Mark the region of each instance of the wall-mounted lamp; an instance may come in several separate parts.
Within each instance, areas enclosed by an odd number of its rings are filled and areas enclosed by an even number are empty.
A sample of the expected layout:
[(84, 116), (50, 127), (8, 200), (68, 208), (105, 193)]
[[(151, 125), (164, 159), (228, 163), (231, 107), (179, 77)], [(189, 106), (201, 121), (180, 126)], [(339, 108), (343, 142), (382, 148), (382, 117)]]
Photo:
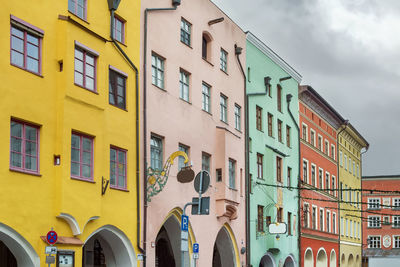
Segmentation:
[(242, 52), (242, 48), (238, 46), (235, 44), (234, 48), (235, 46), (235, 55), (240, 55)]
[(276, 236), (276, 240), (279, 240), (280, 239), (280, 235), (278, 233)]
[(58, 166), (59, 165), (61, 164), (61, 160), (60, 155), (54, 155), (54, 165)]

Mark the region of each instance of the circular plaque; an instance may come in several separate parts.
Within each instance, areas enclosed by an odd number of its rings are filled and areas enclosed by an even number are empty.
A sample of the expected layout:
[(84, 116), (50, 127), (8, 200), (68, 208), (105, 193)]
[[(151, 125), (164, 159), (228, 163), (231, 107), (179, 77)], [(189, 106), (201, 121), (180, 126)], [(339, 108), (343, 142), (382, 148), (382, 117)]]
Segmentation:
[(385, 248), (389, 248), (391, 245), (391, 237), (389, 235), (385, 235), (383, 238), (383, 245)]

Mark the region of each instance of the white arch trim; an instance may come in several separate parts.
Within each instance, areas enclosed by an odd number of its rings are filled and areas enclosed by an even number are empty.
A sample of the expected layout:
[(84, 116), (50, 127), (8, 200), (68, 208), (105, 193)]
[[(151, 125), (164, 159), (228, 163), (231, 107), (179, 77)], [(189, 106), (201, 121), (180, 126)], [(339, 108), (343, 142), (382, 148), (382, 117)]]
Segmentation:
[(289, 257), (292, 261), (294, 265), (294, 267), (297, 267), (298, 266), (296, 261), (293, 255), (291, 254), (289, 254), (285, 259), (284, 263), (285, 261), (286, 263), (286, 261)]
[(314, 258), (313, 251), (311, 247), (309, 247), (305, 250), (304, 255), (304, 264), (306, 261), (306, 255), (309, 250), (311, 253), (311, 263), (313, 267), (314, 265)]
[(264, 254), (262, 258), (261, 257), (261, 261), (263, 257), (264, 258), (266, 256), (269, 258), (270, 258), (271, 261), (273, 265), (273, 267), (277, 267), (276, 266), (275, 260), (272, 253), (270, 252), (266, 252), (268, 253)]
[(5, 244), (15, 257), (17, 261), (18, 267), (40, 267), (40, 259), (36, 252), (29, 242), (13, 229), (4, 224), (0, 223), (0, 240)]
[(82, 233), (82, 232), (77, 221), (76, 220), (73, 216), (67, 213), (59, 213), (61, 214), (56, 217), (59, 218), (60, 218), (66, 221), (69, 225), (71, 229), (74, 236), (79, 235)]
[(326, 256), (329, 255), (325, 252), (327, 251), (322, 247), (318, 250), (317, 254), (317, 258), (321, 250), (324, 251)]
[[(102, 232), (108, 233), (113, 235), (117, 237), (122, 243), (125, 248), (126, 248), (126, 252), (130, 262), (129, 265), (125, 265), (128, 266), (136, 266), (137, 260), (136, 262), (136, 257), (134, 249), (128, 237), (120, 230), (116, 227), (111, 225), (104, 225), (89, 235), (85, 241), (85, 245), (86, 244), (88, 240), (96, 234)], [(111, 242), (110, 246), (116, 249), (117, 249), (117, 247), (113, 245), (116, 245), (112, 243)], [(109, 242), (113, 240), (109, 240), (106, 236), (106, 241)], [(117, 252), (122, 252), (120, 251), (114, 251), (114, 253)]]

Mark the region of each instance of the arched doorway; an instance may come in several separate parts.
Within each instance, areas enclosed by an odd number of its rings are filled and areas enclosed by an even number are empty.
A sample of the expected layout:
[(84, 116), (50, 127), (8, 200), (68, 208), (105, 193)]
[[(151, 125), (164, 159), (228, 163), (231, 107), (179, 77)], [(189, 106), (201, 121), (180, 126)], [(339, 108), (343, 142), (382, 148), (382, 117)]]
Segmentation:
[(276, 267), (275, 261), (271, 253), (268, 252), (268, 253), (263, 256), (260, 261), (259, 267)]
[(334, 249), (331, 251), (330, 258), (330, 267), (336, 267), (336, 261), (337, 263), (336, 257), (336, 253)]
[(283, 267), (296, 267), (296, 265), (294, 257), (291, 255), (289, 255), (285, 260)]
[[(181, 266), (180, 244), (181, 240), (181, 236), (180, 223), (175, 215), (170, 215), (164, 223), (160, 229), (157, 235), (156, 240), (156, 244), (155, 267), (160, 267)], [(189, 263), (189, 257), (188, 253), (185, 253), (185, 263)]]
[(19, 234), (11, 228), (4, 224), (0, 223), (0, 266), (15, 267), (40, 267), (40, 260), (38, 256), (32, 246)]
[(222, 227), (218, 233), (216, 240), (214, 244), (213, 259), (213, 267), (231, 267), (236, 266), (236, 256), (234, 251), (234, 247), (230, 236), (226, 227)]
[(346, 262), (345, 256), (343, 253), (341, 256), (341, 267), (345, 267), (346, 265), (345, 266)]
[(353, 254), (350, 254), (348, 260), (348, 267), (353, 267), (354, 265), (354, 258)]
[(322, 247), (318, 252), (316, 262), (316, 267), (326, 267), (328, 266), (327, 255), (324, 249)]
[(307, 249), (304, 256), (304, 267), (314, 267), (314, 262), (312, 249), (311, 248), (307, 248)]
[(360, 257), (361, 259), (360, 255), (357, 255), (356, 258), (356, 263), (355, 261), (356, 265), (356, 266), (360, 266)]
[(135, 254), (132, 245), (126, 235), (116, 227), (109, 225), (100, 228), (93, 233), (86, 241), (83, 250), (82, 267), (106, 267), (129, 266), (136, 266)]

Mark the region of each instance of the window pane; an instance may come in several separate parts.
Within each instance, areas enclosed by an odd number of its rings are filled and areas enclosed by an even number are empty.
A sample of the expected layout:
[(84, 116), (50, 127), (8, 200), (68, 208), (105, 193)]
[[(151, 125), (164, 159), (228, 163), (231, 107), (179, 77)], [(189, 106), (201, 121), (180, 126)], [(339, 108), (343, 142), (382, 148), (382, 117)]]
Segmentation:
[(75, 59), (75, 65), (74, 63), (75, 67), (75, 71), (80, 72), (78, 73), (83, 73), (83, 62), (79, 60)]
[(119, 151), (118, 154), (118, 161), (119, 163), (123, 163), (124, 165), (125, 161), (125, 153), (121, 151)]
[(36, 147), (36, 143), (32, 142), (26, 141), (25, 148), (25, 153), (29, 155), (33, 155), (36, 156), (37, 151)]
[(94, 67), (88, 64), (86, 64), (86, 70), (85, 68), (86, 74), (85, 72), (86, 76), (93, 78), (94, 78)]
[(86, 164), (90, 165), (91, 163), (91, 152), (83, 152), (82, 155), (83, 159), (83, 163)]
[(77, 163), (72, 162), (71, 165), (71, 174), (77, 176), (81, 175), (80, 174), (80, 165)]
[(36, 141), (37, 131), (37, 129), (33, 127), (27, 126), (25, 128), (25, 138), (28, 140), (32, 141)]
[(81, 60), (82, 62), (83, 60), (83, 52), (78, 49), (75, 49), (75, 57)]
[(20, 154), (15, 153), (11, 153), (11, 165), (15, 167), (22, 167), (22, 155)]
[(23, 31), (20, 30), (14, 27), (12, 27), (12, 35), (19, 36), (17, 37), (24, 38), (24, 34)]
[(27, 58), (27, 69), (33, 72), (38, 72), (39, 70), (39, 61), (35, 59), (28, 57)]
[(125, 186), (125, 177), (121, 175), (119, 175), (118, 182), (118, 186), (124, 188)]
[(68, 3), (68, 10), (74, 13), (75, 9), (75, 0), (69, 0)]
[(15, 122), (11, 122), (11, 136), (20, 137), (22, 137), (22, 124)]
[(21, 152), (22, 150), (22, 140), (17, 138), (12, 137), (11, 142), (11, 147), (12, 151), (17, 152)]
[(75, 72), (75, 79), (74, 79), (76, 84), (83, 86), (83, 75), (77, 72)]
[(110, 149), (110, 159), (111, 161), (115, 161), (116, 159), (116, 150), (114, 149)]
[(89, 178), (91, 177), (91, 170), (90, 166), (86, 165), (82, 165), (82, 177)]
[(111, 162), (110, 165), (110, 181), (111, 185), (115, 185), (116, 184), (116, 180), (115, 173), (116, 173), (115, 168), (116, 167), (114, 162)]
[(16, 50), (22, 53), (23, 53), (24, 49), (24, 42), (23, 40), (16, 37), (12, 36), (11, 41), (11, 45), (12, 49)]
[(39, 44), (39, 38), (31, 35), (29, 34), (27, 34), (27, 41), (32, 44), (36, 46), (36, 48)]
[(80, 162), (80, 151), (76, 149), (71, 149), (71, 160), (75, 162)]
[(94, 56), (87, 54), (86, 55), (86, 63), (90, 64), (90, 65), (94, 66)]
[(34, 157), (26, 156), (25, 159), (25, 168), (31, 170), (36, 171), (37, 169), (37, 162), (36, 157)]
[(83, 138), (83, 150), (87, 151), (91, 151), (92, 149), (92, 140), (88, 138), (83, 137), (82, 140)]
[(23, 54), (13, 51), (11, 51), (11, 60), (12, 64), (14, 64), (18, 66), (23, 67), (24, 65), (24, 59)]
[(71, 142), (71, 146), (75, 148), (80, 148), (80, 137), (75, 135), (72, 135)]
[(87, 77), (86, 78), (86, 86), (85, 86), (87, 89), (94, 90), (94, 79)]

